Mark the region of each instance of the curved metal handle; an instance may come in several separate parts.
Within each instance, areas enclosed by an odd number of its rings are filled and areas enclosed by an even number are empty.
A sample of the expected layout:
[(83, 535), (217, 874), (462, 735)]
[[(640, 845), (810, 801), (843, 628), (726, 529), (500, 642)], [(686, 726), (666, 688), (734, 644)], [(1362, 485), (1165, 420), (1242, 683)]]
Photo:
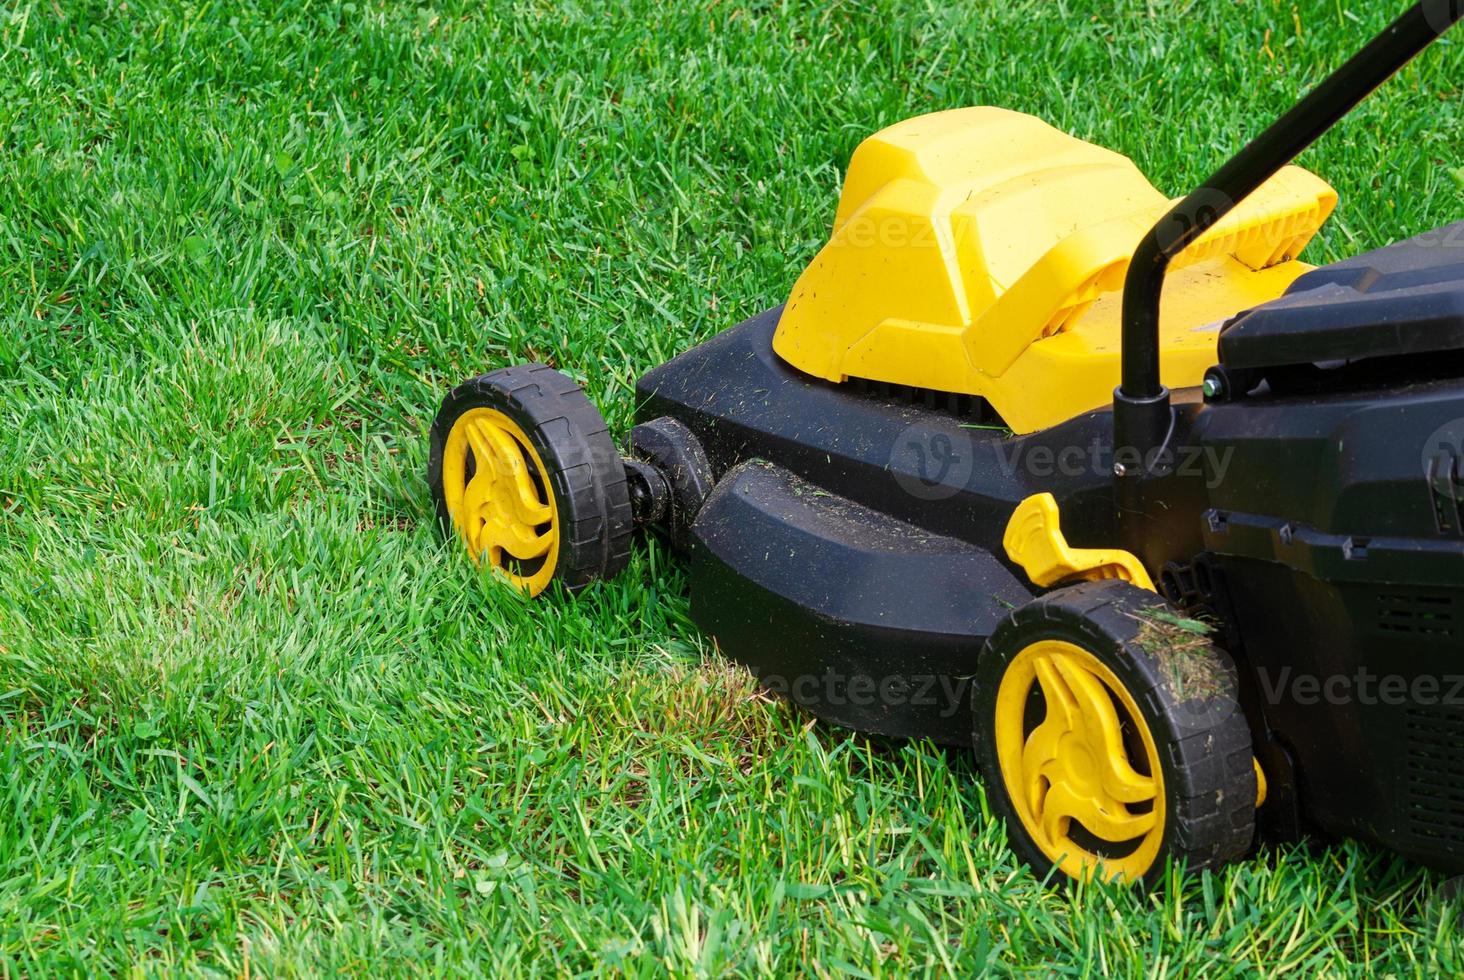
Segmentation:
[(1135, 250), (1126, 278), (1122, 301), (1122, 383), (1115, 393), (1116, 445), (1135, 448), (1142, 454), (1157, 447), (1169, 430), (1169, 399), (1160, 379), (1159, 325), (1161, 292), (1168, 267), (1174, 257), (1343, 118), (1366, 97), (1464, 17), (1464, 0), (1423, 0), (1412, 7), (1160, 219)]

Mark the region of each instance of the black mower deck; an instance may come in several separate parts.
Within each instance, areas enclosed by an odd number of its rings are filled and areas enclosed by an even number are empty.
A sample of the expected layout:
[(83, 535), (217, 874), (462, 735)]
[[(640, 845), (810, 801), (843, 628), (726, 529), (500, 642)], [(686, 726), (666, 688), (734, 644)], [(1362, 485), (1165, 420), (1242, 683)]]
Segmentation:
[(982, 544), (1000, 540), (1014, 507), (1033, 492), (1052, 491), (1073, 521), (1075, 544), (1112, 535), (1109, 412), (1097, 411), (1032, 436), (1017, 438), (984, 420), (979, 402), (888, 386), (862, 391), (809, 379), (780, 362), (770, 344), (781, 308), (774, 308), (735, 327), (643, 376), (638, 386), (639, 422), (671, 416), (690, 429), (703, 448), (717, 482), (697, 516), (692, 536), (693, 617), (732, 657), (752, 668), (767, 684), (827, 720), (871, 733), (970, 745), (969, 678), (977, 653), (1003, 616), (1032, 597), (1023, 572)]
[(969, 680), (982, 645), (1003, 616), (1032, 597), (1030, 592), (992, 553), (969, 542), (928, 532), (832, 494), (771, 463), (750, 460), (727, 473), (705, 503), (696, 522), (692, 566), (694, 619), (730, 653), (760, 676), (766, 686), (840, 725), (890, 736), (927, 737), (952, 746), (971, 744)]

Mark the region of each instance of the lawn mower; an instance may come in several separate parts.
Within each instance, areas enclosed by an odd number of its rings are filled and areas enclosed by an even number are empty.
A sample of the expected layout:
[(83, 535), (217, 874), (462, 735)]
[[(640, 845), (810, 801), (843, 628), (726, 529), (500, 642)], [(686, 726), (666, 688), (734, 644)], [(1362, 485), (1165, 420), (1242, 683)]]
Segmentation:
[(504, 367), (451, 390), (430, 430), (429, 482), (440, 521), (474, 556), (528, 595), (581, 587), (625, 568), (636, 529), (653, 528), (688, 557), (692, 616), (726, 654), (818, 718), (864, 732), (974, 749), (986, 796), (1018, 857), (1056, 879), (1156, 880), (1171, 863), (1211, 869), (1246, 855), (1257, 840), (1315, 835), (1360, 838), (1446, 870), (1464, 871), (1464, 694), (1454, 684), (1464, 627), (1464, 222), (1318, 269), (1297, 258), (1336, 206), (1334, 190), (1290, 161), (1464, 15), (1459, 2), (1419, 2), (1186, 198), (1166, 200), (1130, 160), (1019, 113), (981, 106), (910, 118), (867, 138), (852, 156), (829, 240), (778, 305), (645, 374), (625, 454), (576, 382), (544, 364)]

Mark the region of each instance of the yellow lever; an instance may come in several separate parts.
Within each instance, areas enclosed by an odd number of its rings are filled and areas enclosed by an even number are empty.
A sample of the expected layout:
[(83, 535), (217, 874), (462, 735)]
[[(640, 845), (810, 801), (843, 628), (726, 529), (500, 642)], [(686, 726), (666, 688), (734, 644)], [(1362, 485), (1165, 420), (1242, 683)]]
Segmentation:
[(1009, 558), (1024, 569), (1033, 584), (1044, 588), (1074, 579), (1084, 581), (1120, 579), (1147, 590), (1156, 591), (1149, 574), (1136, 556), (1126, 551), (1115, 549), (1077, 549), (1069, 546), (1060, 528), (1058, 504), (1051, 493), (1040, 493), (1027, 498), (1014, 511), (1004, 535), (1003, 544)]

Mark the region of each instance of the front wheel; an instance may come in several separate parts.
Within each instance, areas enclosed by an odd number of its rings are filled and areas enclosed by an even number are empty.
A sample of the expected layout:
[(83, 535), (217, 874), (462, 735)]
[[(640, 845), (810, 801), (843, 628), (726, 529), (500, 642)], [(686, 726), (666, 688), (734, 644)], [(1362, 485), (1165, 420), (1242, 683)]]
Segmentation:
[(452, 390), (444, 400), (430, 432), (428, 481), (443, 530), (462, 539), (470, 555), (503, 575), (513, 587), (534, 597), (556, 580), (572, 591), (620, 571), (628, 561), (633, 522), (624, 468), (602, 417), (574, 381), (544, 364), (530, 364), (505, 368), (470, 379)]
[(1101, 581), (1055, 590), (1010, 613), (990, 638), (977, 668), (973, 697), (975, 743), (989, 802), (1005, 821), (1012, 849), (1041, 875), (1055, 868), (1069, 878), (1153, 880), (1162, 874), (1166, 858), (1185, 863), (1190, 870), (1215, 867), (1244, 856), (1252, 841), (1257, 790), (1250, 731), (1238, 703), (1236, 670), (1228, 656), (1154, 594), (1120, 581)]

